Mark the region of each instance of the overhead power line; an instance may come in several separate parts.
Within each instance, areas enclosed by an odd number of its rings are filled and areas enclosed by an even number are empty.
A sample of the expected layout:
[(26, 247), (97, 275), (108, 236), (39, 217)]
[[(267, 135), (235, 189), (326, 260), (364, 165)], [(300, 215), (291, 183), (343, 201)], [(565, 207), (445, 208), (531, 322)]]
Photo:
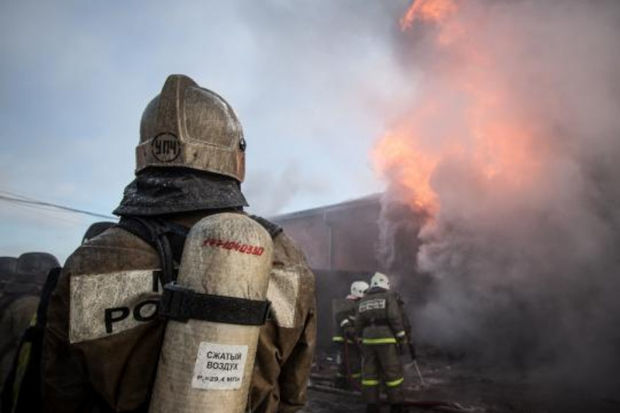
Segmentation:
[(117, 218), (113, 216), (70, 207), (52, 203), (25, 197), (15, 194), (7, 195), (3, 195), (9, 193), (6, 191), (0, 191), (5, 194), (0, 194), (0, 201), (4, 201), (14, 203), (47, 207), (53, 208), (67, 212), (76, 213), (82, 214), (95, 217), (116, 220)]

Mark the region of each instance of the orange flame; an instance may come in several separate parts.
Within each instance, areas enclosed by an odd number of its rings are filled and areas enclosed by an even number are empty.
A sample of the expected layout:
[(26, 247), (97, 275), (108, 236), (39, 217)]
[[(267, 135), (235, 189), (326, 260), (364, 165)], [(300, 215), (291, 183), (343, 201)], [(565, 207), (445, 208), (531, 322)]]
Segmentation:
[(457, 6), (454, 0), (415, 0), (400, 21), (401, 29), (405, 30), (409, 28), (413, 25), (414, 21), (418, 19), (424, 21), (438, 22), (443, 20), (448, 16), (457, 11)]
[(543, 147), (537, 136), (540, 132), (540, 126), (526, 114), (527, 108), (518, 106), (518, 92), (498, 67), (494, 54), (475, 42), (477, 38), (468, 32), (477, 30), (460, 18), (455, 0), (416, 0), (401, 20), (402, 27), (410, 27), (416, 19), (433, 22), (440, 29), (434, 32), (437, 50), (441, 56), (449, 55), (451, 59), (437, 58), (430, 68), (428, 81), (421, 91), (418, 103), (393, 129), (378, 141), (372, 155), (375, 168), (380, 174), (387, 176), (403, 198), (416, 208), (423, 208), (434, 217), (441, 207), (441, 198), (432, 184), (432, 179), (441, 165), (451, 161), (465, 162), (488, 193), (499, 194), (503, 191), (517, 191), (525, 185), (534, 183), (540, 170)]
[(402, 187), (400, 189), (408, 194), (406, 201), (411, 205), (424, 210), (433, 211), (437, 210), (437, 202), (436, 195), (430, 185), (430, 179), (438, 161), (437, 158), (411, 145), (406, 134), (388, 133), (375, 145), (375, 168), (386, 172), (394, 176)]

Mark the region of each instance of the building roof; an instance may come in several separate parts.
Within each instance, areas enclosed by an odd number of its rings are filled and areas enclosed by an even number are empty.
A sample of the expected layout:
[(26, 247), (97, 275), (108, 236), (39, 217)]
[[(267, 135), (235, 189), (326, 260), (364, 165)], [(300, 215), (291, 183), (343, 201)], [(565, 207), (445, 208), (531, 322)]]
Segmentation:
[(321, 214), (328, 214), (340, 212), (344, 210), (350, 210), (355, 208), (378, 205), (382, 195), (381, 193), (374, 194), (359, 198), (342, 202), (337, 204), (328, 205), (284, 214), (277, 215), (270, 218), (272, 220), (279, 222), (293, 220)]

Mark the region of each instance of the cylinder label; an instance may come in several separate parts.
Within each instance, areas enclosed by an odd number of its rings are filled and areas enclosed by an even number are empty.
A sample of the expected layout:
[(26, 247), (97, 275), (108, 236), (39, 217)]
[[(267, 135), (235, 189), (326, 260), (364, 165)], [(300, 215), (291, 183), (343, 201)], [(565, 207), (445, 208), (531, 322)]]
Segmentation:
[(226, 390), (239, 389), (242, 383), (248, 347), (247, 345), (230, 345), (205, 342), (200, 342), (192, 380), (192, 387), (198, 389), (221, 390)]

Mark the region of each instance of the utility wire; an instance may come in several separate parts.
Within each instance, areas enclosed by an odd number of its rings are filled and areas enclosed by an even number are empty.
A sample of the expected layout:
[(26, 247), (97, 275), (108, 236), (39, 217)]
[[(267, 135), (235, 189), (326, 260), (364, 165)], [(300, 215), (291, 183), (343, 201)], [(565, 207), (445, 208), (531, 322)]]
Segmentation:
[(83, 223), (80, 219), (81, 214), (74, 213), (70, 213), (67, 211), (58, 211), (53, 208), (36, 205), (31, 205), (11, 202), (7, 201), (6, 209), (10, 208), (21, 211), (29, 211), (35, 214), (52, 219), (56, 222), (63, 222), (75, 226), (83, 227)]
[[(0, 194), (0, 201), (3, 201), (28, 205), (42, 206), (47, 207), (55, 208), (61, 210), (69, 212), (82, 214), (100, 218), (111, 219), (116, 220), (117, 218), (110, 215), (106, 215), (84, 210), (65, 206), (57, 204), (42, 201), (30, 198), (26, 198), (16, 194), (11, 194), (16, 196), (11, 196)], [(0, 191), (1, 192), (8, 193), (5, 191)]]

